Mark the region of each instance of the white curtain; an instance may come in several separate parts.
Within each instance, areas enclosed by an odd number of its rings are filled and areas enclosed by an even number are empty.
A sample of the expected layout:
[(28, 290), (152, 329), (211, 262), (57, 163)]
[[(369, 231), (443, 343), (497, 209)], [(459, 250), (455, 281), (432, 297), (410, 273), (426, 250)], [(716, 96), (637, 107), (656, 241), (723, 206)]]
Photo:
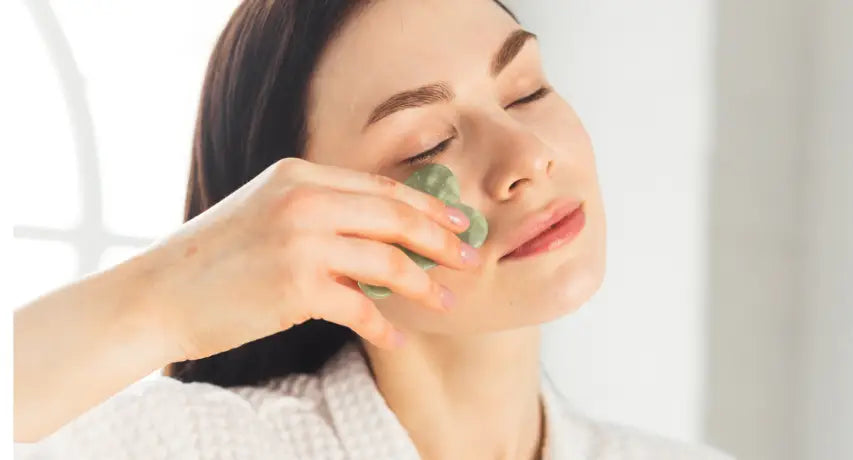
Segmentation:
[[(547, 58), (562, 88), (587, 121), (597, 147), (610, 226), (609, 274), (601, 293), (581, 313), (552, 325), (546, 347), (547, 362), (568, 394), (599, 414), (679, 437), (707, 441), (746, 459), (853, 459), (853, 2), (846, 0), (715, 0), (631, 2), (626, 0), (514, 1), (523, 18), (546, 40)], [(639, 210), (654, 216), (657, 227), (650, 231)]]

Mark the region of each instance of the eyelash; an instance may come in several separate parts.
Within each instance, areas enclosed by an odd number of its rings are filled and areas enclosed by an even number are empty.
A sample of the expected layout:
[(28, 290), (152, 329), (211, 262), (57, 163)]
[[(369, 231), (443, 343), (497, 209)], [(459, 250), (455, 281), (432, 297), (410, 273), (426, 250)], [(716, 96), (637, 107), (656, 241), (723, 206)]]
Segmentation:
[(530, 103), (543, 98), (551, 92), (551, 88), (543, 86), (533, 93), (527, 96), (517, 100), (505, 107), (506, 110), (517, 105), (521, 105), (525, 104)]
[(455, 136), (446, 139), (438, 144), (434, 147), (422, 153), (412, 157), (406, 159), (405, 162), (410, 165), (412, 165), (425, 162), (430, 159), (434, 157), (447, 149), (452, 140), (455, 139)]
[[(417, 155), (404, 160), (407, 165), (412, 165), (426, 162), (446, 150), (449, 146), (456, 136), (453, 136), (446, 139), (430, 149)], [(504, 108), (507, 109), (519, 105), (527, 104), (543, 98), (551, 92), (551, 88), (547, 87), (542, 87), (530, 95), (518, 99)]]

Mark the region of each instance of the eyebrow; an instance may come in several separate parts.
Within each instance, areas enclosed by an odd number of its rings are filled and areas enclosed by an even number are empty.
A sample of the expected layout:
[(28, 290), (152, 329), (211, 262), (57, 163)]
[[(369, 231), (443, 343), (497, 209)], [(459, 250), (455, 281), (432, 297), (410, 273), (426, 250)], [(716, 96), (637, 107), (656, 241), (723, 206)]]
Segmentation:
[(530, 39), (537, 39), (536, 35), (528, 31), (522, 29), (518, 29), (509, 35), (493, 58), (491, 66), (491, 75), (495, 77), (512, 61), (521, 50), (526, 42)]
[[(444, 82), (438, 82), (420, 87), (412, 90), (408, 90), (395, 94), (380, 104), (372, 111), (364, 128), (398, 111), (443, 102), (451, 102), (455, 96), (449, 85)], [(490, 67), (491, 75), (495, 77), (516, 57), (528, 39), (537, 38), (535, 34), (519, 28), (508, 36), (493, 58)]]
[(367, 126), (398, 111), (441, 102), (450, 102), (454, 97), (454, 93), (447, 83), (441, 82), (423, 86), (413, 90), (409, 90), (397, 93), (375, 108), (368, 119)]

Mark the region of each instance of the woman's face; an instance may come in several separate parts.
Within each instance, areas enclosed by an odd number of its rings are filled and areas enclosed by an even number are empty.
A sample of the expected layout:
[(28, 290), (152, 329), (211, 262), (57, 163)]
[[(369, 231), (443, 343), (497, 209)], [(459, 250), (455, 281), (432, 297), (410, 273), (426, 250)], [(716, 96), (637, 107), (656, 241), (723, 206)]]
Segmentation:
[[(431, 277), (450, 288), (457, 297), (456, 308), (449, 313), (434, 312), (396, 294), (376, 302), (383, 314), (402, 330), (447, 334), (460, 334), (498, 330), (545, 322), (578, 308), (597, 290), (603, 277), (605, 257), (605, 223), (593, 152), (587, 133), (569, 104), (555, 92), (540, 92), (550, 87), (544, 74), (536, 38), (524, 35), (520, 26), (492, 0), (399, 0), (374, 2), (350, 20), (325, 51), (312, 81), (308, 116), (309, 144), (304, 157), (311, 161), (382, 174), (402, 181), (425, 162), (409, 164), (406, 160), (442, 144), (445, 148), (427, 161), (447, 165), (459, 179), (462, 201), (482, 211), (490, 224), (489, 237), (480, 249), (481, 267), (465, 272), (439, 266), (429, 271)], [(587, 222), (575, 240), (554, 250), (525, 258), (502, 260), (522, 224), (557, 199), (582, 200)], [(400, 93), (429, 86), (428, 97), (409, 96), (406, 104), (392, 104), (392, 112), (386, 102)]]

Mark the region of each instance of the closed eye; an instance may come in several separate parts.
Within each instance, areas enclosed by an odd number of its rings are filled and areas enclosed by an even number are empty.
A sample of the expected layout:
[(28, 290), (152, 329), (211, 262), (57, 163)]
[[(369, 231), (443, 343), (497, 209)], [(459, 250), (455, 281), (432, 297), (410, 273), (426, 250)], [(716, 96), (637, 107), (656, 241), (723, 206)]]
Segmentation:
[(457, 136), (453, 136), (448, 138), (438, 144), (434, 147), (426, 151), (412, 157), (408, 158), (403, 161), (407, 164), (412, 165), (416, 164), (423, 163), (436, 156), (447, 149), (452, 141)]
[(551, 91), (551, 87), (542, 87), (533, 93), (529, 95), (519, 99), (506, 106), (505, 109), (508, 109), (513, 107), (530, 103), (543, 98), (548, 95)]

